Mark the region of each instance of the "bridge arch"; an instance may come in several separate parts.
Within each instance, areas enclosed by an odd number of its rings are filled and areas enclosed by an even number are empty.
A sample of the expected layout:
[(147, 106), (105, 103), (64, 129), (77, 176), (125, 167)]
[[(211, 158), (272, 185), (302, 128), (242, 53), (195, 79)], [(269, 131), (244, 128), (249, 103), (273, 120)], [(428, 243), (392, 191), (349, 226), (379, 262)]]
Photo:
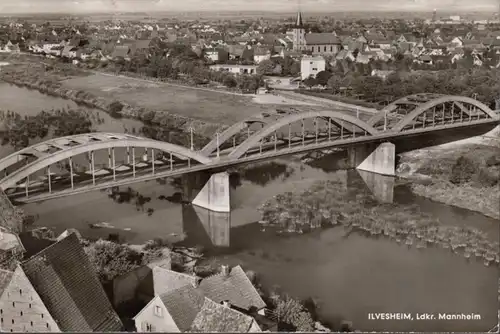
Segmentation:
[(208, 156), (217, 150), (217, 147), (224, 144), (231, 138), (236, 135), (249, 126), (249, 124), (257, 123), (262, 124), (268, 124), (269, 120), (262, 117), (256, 117), (252, 117), (239, 122), (231, 126), (221, 133), (219, 135), (218, 139), (214, 138), (206, 145), (200, 151), (201, 154)]
[(482, 112), (493, 119), (498, 119), (499, 116), (485, 104), (479, 101), (469, 97), (460, 96), (456, 96), (446, 95), (433, 99), (422, 104), (409, 113), (402, 119), (391, 128), (391, 131), (398, 132), (402, 131), (409, 124), (422, 114), (426, 112), (430, 109), (438, 105), (449, 102), (453, 102), (464, 103), (475, 106)]
[[(105, 137), (98, 133), (89, 133), (89, 134), (64, 137), (64, 139), (79, 138), (86, 136), (91, 137), (96, 136), (101, 139), (97, 141), (90, 141), (73, 146), (63, 147), (59, 151), (41, 156), (36, 160), (24, 166), (0, 180), (0, 189), (4, 190), (16, 186), (17, 183), (25, 179), (36, 172), (56, 163), (84, 153), (113, 148), (121, 148), (134, 147), (154, 149), (165, 152), (171, 153), (177, 156), (192, 159), (202, 164), (208, 164), (213, 160), (199, 153), (178, 145), (146, 138), (121, 134), (109, 134)], [(41, 144), (36, 144), (21, 151), (27, 152), (34, 146), (38, 146)], [(44, 143), (52, 145), (52, 139)]]
[(375, 128), (363, 121), (355, 117), (339, 112), (327, 110), (323, 111), (314, 111), (294, 114), (290, 114), (266, 125), (263, 129), (255, 133), (235, 148), (227, 157), (230, 159), (237, 159), (244, 155), (249, 150), (259, 143), (264, 138), (270, 135), (284, 126), (294, 123), (298, 121), (313, 118), (327, 118), (335, 123), (340, 125), (340, 122), (343, 121), (356, 126), (365, 131), (371, 135), (374, 135), (380, 133)]
[[(409, 105), (418, 106), (424, 103), (439, 97), (446, 96), (441, 94), (427, 93), (419, 93), (405, 96), (398, 99), (392, 102), (380, 110), (366, 122), (374, 127), (379, 121), (383, 120), (386, 115), (392, 112), (397, 109), (401, 105)], [(417, 99), (424, 99), (424, 102), (412, 101)]]

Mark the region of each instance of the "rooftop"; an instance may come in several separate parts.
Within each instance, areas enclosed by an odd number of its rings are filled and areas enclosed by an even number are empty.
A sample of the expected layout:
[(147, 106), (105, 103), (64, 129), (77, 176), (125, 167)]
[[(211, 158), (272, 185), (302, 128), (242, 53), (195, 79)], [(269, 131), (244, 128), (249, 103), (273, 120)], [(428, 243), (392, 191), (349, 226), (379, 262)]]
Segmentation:
[(259, 332), (258, 327), (253, 318), (228, 307), (217, 303), (205, 297), (204, 303), (200, 311), (194, 320), (190, 331), (199, 332), (221, 332), (226, 333), (230, 332), (241, 333), (249, 332), (254, 328)]
[(23, 269), (51, 314), (59, 323), (61, 330), (66, 331), (118, 331), (122, 329), (122, 323), (113, 309), (83, 248), (75, 234), (71, 234), (65, 238), (51, 245), (21, 264)]

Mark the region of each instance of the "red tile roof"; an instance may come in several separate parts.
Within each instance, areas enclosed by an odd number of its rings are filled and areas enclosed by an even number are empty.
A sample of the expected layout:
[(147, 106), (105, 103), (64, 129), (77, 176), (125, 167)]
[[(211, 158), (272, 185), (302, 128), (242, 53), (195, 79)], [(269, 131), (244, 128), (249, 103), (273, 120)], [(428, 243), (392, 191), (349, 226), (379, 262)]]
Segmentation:
[(205, 296), (218, 303), (224, 301), (228, 301), (233, 305), (244, 310), (249, 310), (252, 308), (259, 310), (265, 307), (266, 305), (253, 285), (246, 275), (241, 266), (235, 266), (227, 276), (222, 273), (203, 279), (200, 283), (199, 288), (204, 292)]
[(71, 234), (67, 237), (48, 247), (25, 262), (20, 264), (51, 314), (58, 322), (62, 331), (120, 331), (123, 326), (116, 313), (113, 309), (83, 248), (75, 234)]

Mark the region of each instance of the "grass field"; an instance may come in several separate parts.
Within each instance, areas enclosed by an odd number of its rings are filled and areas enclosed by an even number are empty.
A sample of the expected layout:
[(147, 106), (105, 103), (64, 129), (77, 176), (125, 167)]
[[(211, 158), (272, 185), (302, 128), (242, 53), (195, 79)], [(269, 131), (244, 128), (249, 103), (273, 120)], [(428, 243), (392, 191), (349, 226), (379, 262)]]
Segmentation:
[[(255, 103), (253, 96), (242, 96), (195, 89), (187, 87), (182, 87), (160, 83), (149, 82), (122, 77), (99, 74), (94, 74), (89, 76), (74, 78), (63, 81), (63, 85), (68, 88), (87, 91), (96, 95), (110, 97), (129, 104), (139, 106), (158, 111), (164, 111), (193, 118), (216, 123), (232, 124), (253, 115), (278, 108), (283, 107), (283, 103), (275, 104)], [(304, 104), (298, 101), (289, 100), (290, 105), (299, 105)]]

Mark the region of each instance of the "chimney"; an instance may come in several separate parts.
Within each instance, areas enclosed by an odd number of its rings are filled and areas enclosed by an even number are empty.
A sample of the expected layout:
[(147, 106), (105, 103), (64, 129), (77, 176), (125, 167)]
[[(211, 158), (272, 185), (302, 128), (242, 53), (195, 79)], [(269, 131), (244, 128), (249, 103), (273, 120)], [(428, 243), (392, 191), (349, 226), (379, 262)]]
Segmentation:
[(230, 302), (227, 300), (223, 300), (221, 304), (225, 307), (226, 307), (230, 308), (231, 306)]
[(221, 268), (221, 274), (224, 276), (229, 276), (229, 266), (227, 265), (222, 265)]

